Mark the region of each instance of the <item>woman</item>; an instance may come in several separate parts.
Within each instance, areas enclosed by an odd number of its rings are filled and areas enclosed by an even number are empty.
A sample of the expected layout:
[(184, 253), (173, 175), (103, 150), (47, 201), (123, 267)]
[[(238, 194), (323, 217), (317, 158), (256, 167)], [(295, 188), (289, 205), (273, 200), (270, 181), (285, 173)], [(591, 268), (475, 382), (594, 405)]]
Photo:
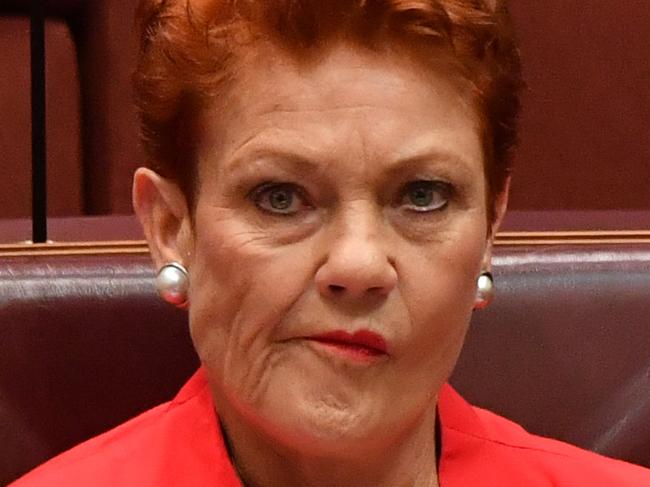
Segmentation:
[(504, 419), (467, 405), (446, 383), (460, 351), (473, 309), (487, 305), (491, 295), (490, 257), (493, 237), (505, 210), (521, 80), (518, 56), (504, 5), (495, 1), (429, 0), (288, 1), (145, 0), (139, 12), (144, 32), (135, 89), (152, 164), (134, 175), (134, 203), (159, 272), (158, 286), (165, 299), (188, 309), (191, 335), (203, 366), (171, 403), (158, 407), (48, 463), (15, 485), (152, 485), (285, 486), (650, 485), (648, 471), (529, 434)]

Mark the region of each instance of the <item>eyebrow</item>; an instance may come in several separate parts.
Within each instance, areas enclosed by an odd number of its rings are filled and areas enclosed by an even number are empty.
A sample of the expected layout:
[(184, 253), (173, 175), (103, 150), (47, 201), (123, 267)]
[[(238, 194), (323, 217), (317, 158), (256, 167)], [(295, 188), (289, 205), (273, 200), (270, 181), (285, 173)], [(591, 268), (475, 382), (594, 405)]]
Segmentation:
[[(253, 171), (256, 166), (271, 163), (276, 167), (294, 173), (299, 173), (308, 171), (312, 174), (324, 173), (329, 164), (316, 161), (289, 151), (276, 148), (257, 148), (231, 162), (226, 170), (227, 174), (232, 175), (242, 171), (247, 172)], [(438, 166), (443, 169), (453, 166), (453, 171), (460, 171), (463, 176), (470, 176), (471, 172), (465, 159), (451, 152), (436, 150), (430, 150), (416, 155), (391, 161), (383, 171), (382, 177), (389, 179), (397, 177), (406, 170), (415, 170)], [(449, 176), (453, 175), (450, 171)]]
[(302, 171), (321, 172), (328, 166), (292, 152), (271, 148), (261, 148), (255, 149), (236, 159), (230, 163), (225, 171), (230, 175), (243, 171), (249, 172), (256, 166), (261, 164), (265, 165), (269, 162), (273, 163), (275, 167), (298, 173)]
[(408, 168), (412, 170), (421, 168), (424, 169), (432, 165), (441, 169), (447, 169), (451, 166), (454, 172), (460, 171), (462, 175), (467, 177), (471, 176), (471, 172), (468, 161), (452, 152), (436, 150), (428, 150), (416, 155), (401, 159), (391, 162), (386, 172), (389, 177), (395, 177), (401, 172)]

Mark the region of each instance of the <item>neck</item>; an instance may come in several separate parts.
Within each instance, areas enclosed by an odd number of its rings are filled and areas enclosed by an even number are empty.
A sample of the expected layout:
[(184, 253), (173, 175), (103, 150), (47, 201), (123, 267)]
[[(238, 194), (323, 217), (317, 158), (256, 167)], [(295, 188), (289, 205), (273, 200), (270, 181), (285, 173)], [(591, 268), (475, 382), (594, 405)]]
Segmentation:
[(245, 487), (277, 487), (291, 485), (298, 485), (306, 487), (352, 486), (357, 487), (407, 487), (438, 487), (436, 452), (437, 423), (435, 407), (421, 417), (419, 421), (399, 438), (363, 452), (355, 451), (353, 456), (344, 454), (336, 458), (317, 455), (308, 455), (282, 446), (254, 430), (227, 413), (221, 415), (222, 428), (231, 459)]

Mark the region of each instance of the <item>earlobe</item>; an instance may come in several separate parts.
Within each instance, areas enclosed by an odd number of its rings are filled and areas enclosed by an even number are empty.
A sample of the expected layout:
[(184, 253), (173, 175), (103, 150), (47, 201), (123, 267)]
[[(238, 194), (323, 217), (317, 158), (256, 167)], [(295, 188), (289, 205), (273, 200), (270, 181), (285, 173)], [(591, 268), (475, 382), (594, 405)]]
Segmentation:
[(135, 172), (133, 186), (133, 206), (144, 231), (155, 265), (158, 269), (170, 262), (178, 262), (188, 266), (187, 257), (190, 253), (191, 239), (191, 221), (185, 196), (176, 183), (161, 176), (152, 170), (145, 168), (140, 168)]

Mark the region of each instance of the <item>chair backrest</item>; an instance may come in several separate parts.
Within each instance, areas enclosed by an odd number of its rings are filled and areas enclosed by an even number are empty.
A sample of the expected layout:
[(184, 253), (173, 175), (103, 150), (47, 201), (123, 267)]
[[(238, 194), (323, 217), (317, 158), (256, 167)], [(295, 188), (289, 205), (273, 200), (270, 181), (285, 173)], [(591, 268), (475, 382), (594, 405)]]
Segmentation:
[[(563, 244), (512, 238), (497, 247), (494, 271), (500, 294), (491, 308), (475, 314), (466, 345), (452, 381), (468, 399), (518, 421), (533, 432), (555, 437), (619, 458), (650, 466), (650, 327), (650, 233), (642, 239), (624, 237), (630, 243)], [(152, 267), (143, 243), (39, 248), (0, 247), (0, 484), (8, 481), (55, 454), (105, 430), (154, 405), (170, 398), (198, 364), (189, 339), (185, 313), (163, 305), (154, 292)]]
[(560, 244), (501, 248), (495, 257), (495, 276), (498, 288), (498, 299), (489, 309), (476, 313), (452, 381), (472, 403), (485, 407), (515, 420), (534, 433), (557, 438), (607, 455), (650, 466), (650, 269), (650, 231), (645, 243), (625, 243), (574, 245)]
[(2, 258), (0, 264), (0, 485), (69, 447), (117, 424), (156, 404), (170, 399), (182, 383), (196, 368), (198, 363), (189, 340), (185, 314), (167, 307), (157, 299), (153, 287), (151, 263), (143, 248), (138, 255), (122, 254), (118, 255), (104, 254), (104, 249), (81, 256), (69, 255), (86, 250), (78, 247), (64, 250), (64, 256), (39, 256), (29, 252), (29, 256)]

